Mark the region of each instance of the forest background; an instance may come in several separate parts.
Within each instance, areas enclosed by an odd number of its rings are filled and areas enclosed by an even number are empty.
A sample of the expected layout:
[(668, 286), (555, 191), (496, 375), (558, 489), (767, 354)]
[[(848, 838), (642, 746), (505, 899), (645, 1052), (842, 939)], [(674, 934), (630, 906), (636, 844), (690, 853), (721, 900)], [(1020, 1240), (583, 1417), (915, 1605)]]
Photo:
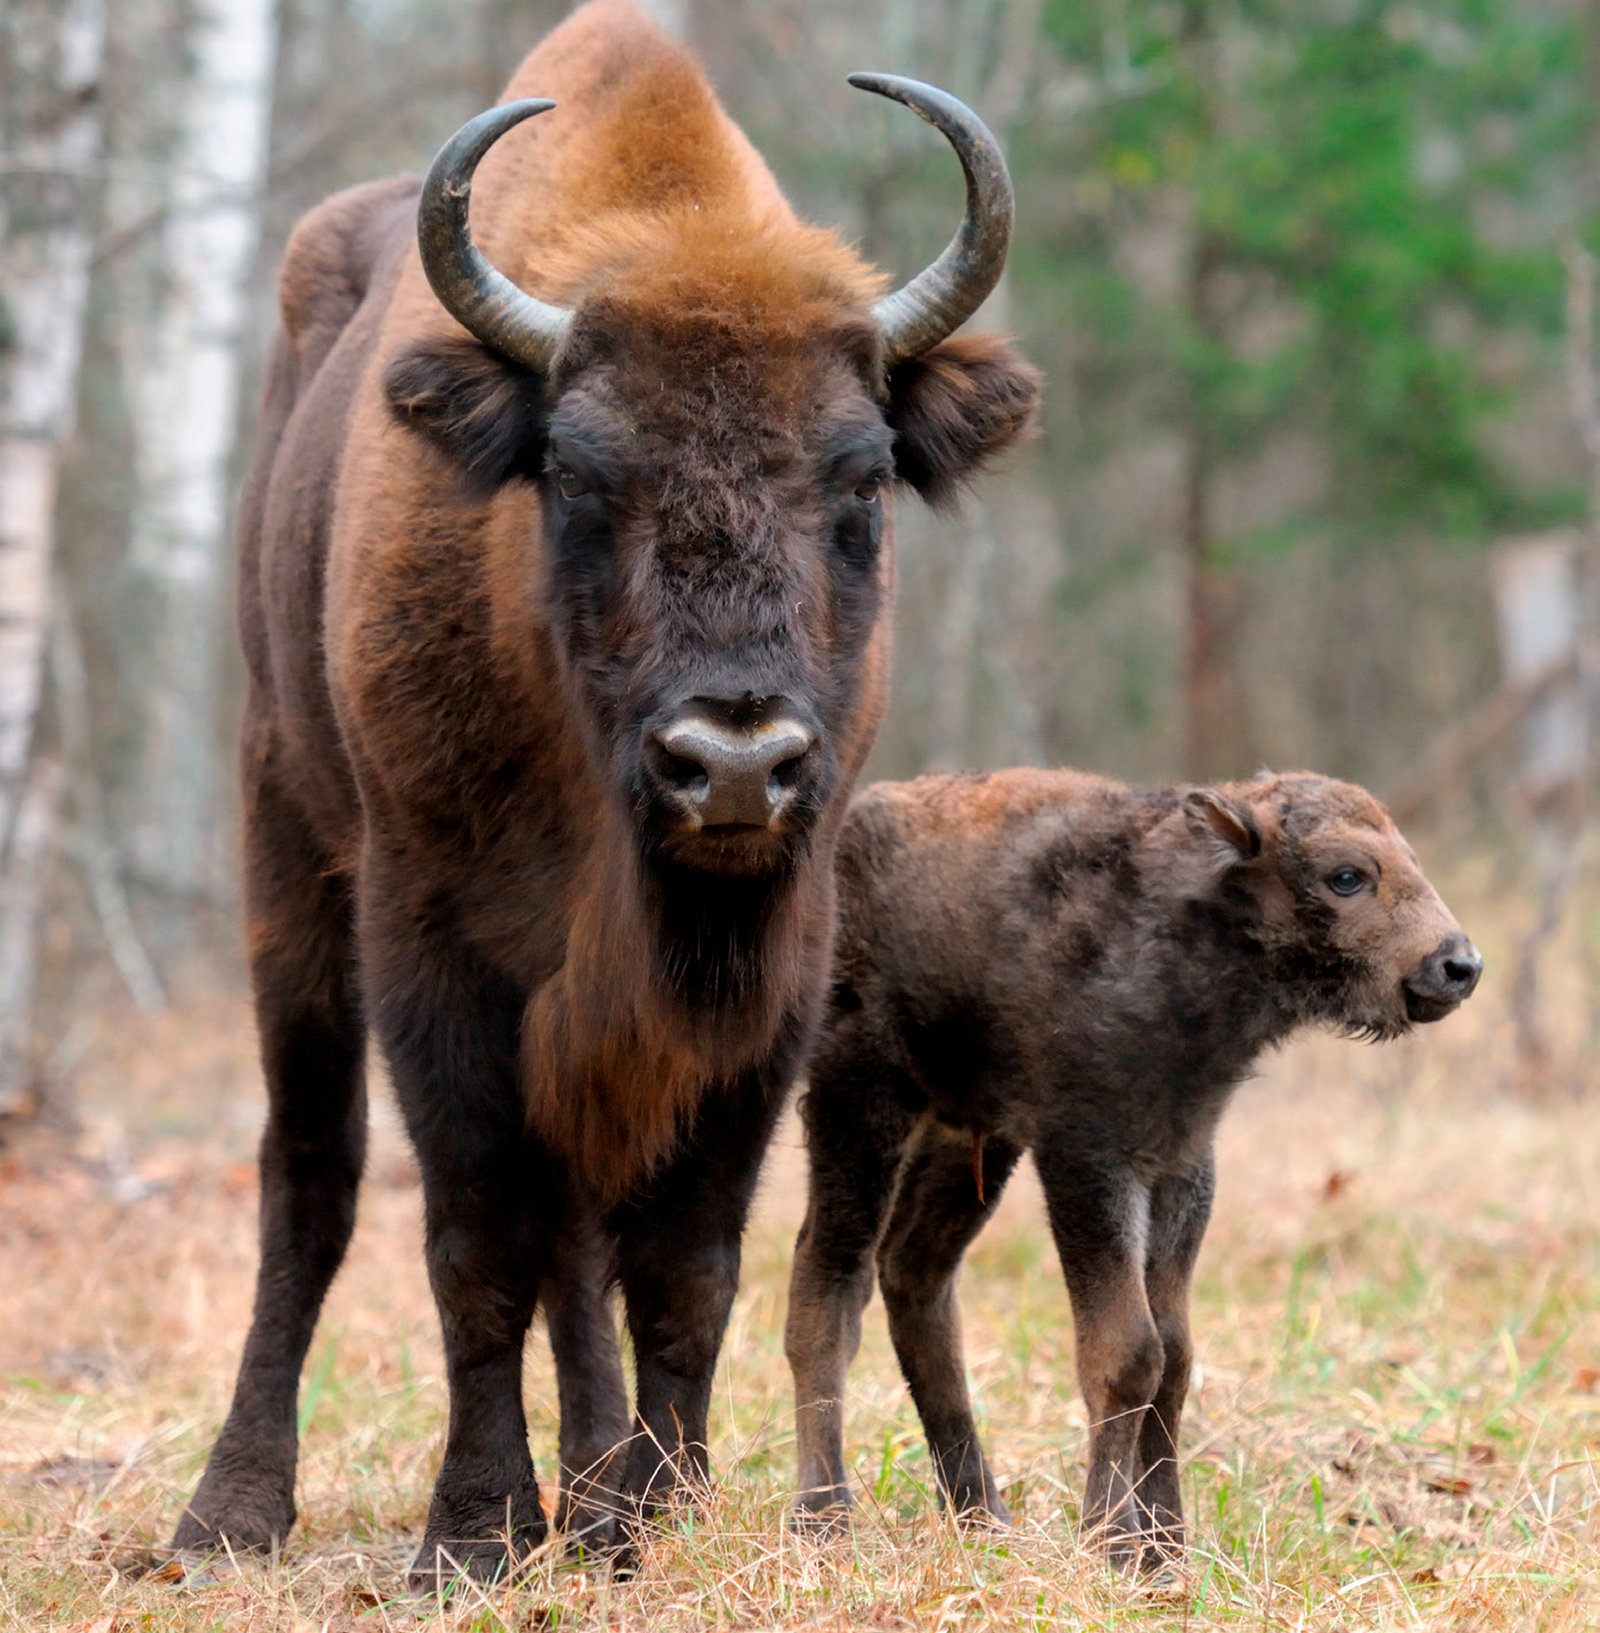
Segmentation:
[[(1582, 884), (1595, 686), (1593, 534), (1600, 437), (1590, 346), (1600, 184), (1600, 4), (1576, 0), (662, 0), (651, 9), (692, 44), (799, 207), (902, 274), (935, 253), (958, 209), (959, 177), (930, 133), (846, 87), (849, 69), (882, 66), (944, 84), (982, 111), (1008, 148), (1020, 202), (1011, 270), (981, 321), (1015, 331), (1050, 379), (1041, 437), (953, 520), (906, 505), (895, 703), (872, 768), (879, 776), (1020, 762), (1072, 763), (1150, 781), (1304, 764), (1366, 782), (1445, 846), (1494, 850), (1529, 888), (1520, 931), (1537, 943)], [(231, 612), (230, 510), (252, 442), (277, 261), (296, 216), (339, 186), (424, 164), (458, 122), (494, 100), (517, 59), (567, 8), (540, 0), (10, 0), (0, 22), (0, 1103), (23, 1114), (70, 1076), (84, 1016), (118, 987), (144, 1010), (239, 968), (232, 742), (242, 686)]]

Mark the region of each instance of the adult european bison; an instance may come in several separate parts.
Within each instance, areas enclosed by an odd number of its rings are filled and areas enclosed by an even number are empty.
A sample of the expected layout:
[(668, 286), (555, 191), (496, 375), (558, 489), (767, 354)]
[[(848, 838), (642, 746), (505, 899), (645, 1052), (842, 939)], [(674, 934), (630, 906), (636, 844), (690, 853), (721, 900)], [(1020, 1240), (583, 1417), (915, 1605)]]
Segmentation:
[(321, 1301), (346, 1249), (363, 1158), (365, 1029), (381, 1040), (423, 1171), (427, 1264), (443, 1328), (450, 1399), (448, 1437), (417, 1568), (492, 1570), (546, 1533), (520, 1397), (521, 1350), (536, 1302), (544, 1301), (561, 1372), (563, 1467), (588, 1469), (629, 1434), (613, 1334), (594, 1323), (598, 1282), (616, 1276), (637, 1356), (637, 1426), (619, 1483), (636, 1502), (704, 1464), (708, 1391), (738, 1272), (740, 1238), (760, 1156), (819, 1009), (833, 924), (832, 855), (846, 799), (884, 706), (893, 478), (937, 502), (1022, 433), (1037, 400), (1037, 375), (999, 339), (948, 339), (999, 278), (1012, 217), (1009, 182), (991, 135), (959, 102), (914, 82), (858, 75), (858, 84), (910, 105), (947, 135), (967, 172), (967, 217), (941, 259), (893, 295), (834, 234), (800, 223), (689, 57), (627, 0), (597, 0), (570, 17), (515, 73), (510, 98), (457, 133), (423, 184), (393, 180), (339, 194), (302, 221), (287, 251), (260, 449), (243, 501), (241, 614), (250, 685), (243, 744), (250, 956), (270, 1105), (262, 1152), (261, 1261), (254, 1314), (232, 1406), (175, 1544), (267, 1548), (292, 1526), (297, 1380)]
[(1182, 1545), (1176, 1443), (1191, 1364), (1187, 1290), (1212, 1203), (1212, 1134), (1232, 1092), (1264, 1049), (1311, 1022), (1378, 1039), (1448, 1015), (1475, 989), (1482, 962), (1381, 806), (1360, 788), (1310, 774), (1263, 775), (1251, 783), (1144, 794), (1098, 776), (1019, 771), (874, 786), (854, 805), (839, 846), (840, 927), (834, 990), (804, 1101), (812, 1192), (794, 1263), (786, 1343), (796, 1385), (801, 1523), (828, 1526), (850, 1505), (841, 1436), (843, 1391), (876, 1261), (894, 1344), (930, 1443), (942, 1495), (958, 1513), (1008, 1517), (980, 1447), (961, 1364), (953, 1281), (1023, 1150), (1032, 1150), (1074, 1311), (1079, 1379), (1091, 1416), (1085, 1528), (1106, 1534), (1114, 1557), (1152, 1563)]

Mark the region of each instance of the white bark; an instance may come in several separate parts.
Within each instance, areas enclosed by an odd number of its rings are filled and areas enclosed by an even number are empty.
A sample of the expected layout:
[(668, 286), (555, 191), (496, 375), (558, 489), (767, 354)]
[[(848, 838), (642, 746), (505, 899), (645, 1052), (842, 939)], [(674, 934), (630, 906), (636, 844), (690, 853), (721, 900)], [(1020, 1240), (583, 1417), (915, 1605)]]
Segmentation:
[(0, 303), (9, 345), (0, 355), (0, 853), (9, 845), (27, 770), (43, 676), (59, 462), (73, 422), (95, 220), (102, 127), (99, 98), (105, 39), (104, 0), (66, 0), (58, 5), (8, 5), (4, 19), (12, 82), (0, 88), (6, 102), (4, 137), (11, 150), (8, 184), (0, 197)]
[(14, 1116), (27, 1111), (35, 1070), (34, 1041), (31, 1024), (38, 973), (37, 928), (46, 873), (56, 833), (65, 778), (63, 765), (51, 756), (34, 757), (16, 805), (3, 899), (0, 903), (0, 1116)]
[(211, 882), (219, 615), (230, 503), (230, 476), (250, 275), (257, 241), (259, 196), (267, 157), (276, 17), (275, 0), (201, 0), (190, 29), (188, 73), (178, 86), (177, 128), (162, 249), (165, 298), (146, 334), (130, 336), (137, 489), (129, 558), (154, 607), (144, 738), (131, 807), (130, 858), (138, 875), (181, 903), (207, 892)]

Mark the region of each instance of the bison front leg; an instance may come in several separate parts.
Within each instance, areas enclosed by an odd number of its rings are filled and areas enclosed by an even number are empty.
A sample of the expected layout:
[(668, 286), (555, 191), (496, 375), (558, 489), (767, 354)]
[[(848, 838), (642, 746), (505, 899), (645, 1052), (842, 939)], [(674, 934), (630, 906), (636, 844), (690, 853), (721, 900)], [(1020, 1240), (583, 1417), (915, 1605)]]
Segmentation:
[(576, 1205), (570, 1210), (557, 1238), (552, 1266), (541, 1293), (557, 1376), (560, 1417), (560, 1456), (562, 1487), (556, 1522), (572, 1546), (588, 1550), (610, 1550), (622, 1542), (622, 1474), (630, 1425), (626, 1388), (609, 1288), (612, 1248), (595, 1209)]
[(1114, 1564), (1140, 1563), (1146, 1518), (1139, 1493), (1143, 1474), (1140, 1451), (1147, 1411), (1156, 1397), (1166, 1364), (1163, 1343), (1145, 1293), (1144, 1260), (1149, 1224), (1149, 1194), (1133, 1176), (1071, 1148), (1070, 1135), (1060, 1145), (1035, 1149), (1035, 1157), (1074, 1314), (1078, 1373), (1089, 1416), (1089, 1464), (1083, 1508), (1084, 1531), (1103, 1542)]
[(879, 1277), (894, 1347), (927, 1435), (942, 1499), (957, 1516), (1005, 1524), (1011, 1519), (983, 1453), (966, 1383), (956, 1293), (956, 1278), (966, 1250), (992, 1212), (1020, 1155), (1019, 1147), (999, 1139), (986, 1140), (981, 1151), (981, 1194), (970, 1137), (933, 1125), (926, 1129), (908, 1156), (879, 1258)]
[(462, 946), (419, 945), (403, 933), (421, 914), (391, 925), (373, 918), (364, 961), (377, 1026), (422, 1171), (425, 1201), (425, 1254), (442, 1330), (449, 1395), (447, 1443), (412, 1576), (413, 1585), (431, 1589), (463, 1571), (487, 1579), (513, 1566), (546, 1536), (547, 1524), (529, 1451), (521, 1388), (522, 1355), (550, 1235), (547, 1211), (559, 1207), (560, 1188), (544, 1150), (526, 1136), (516, 1067), (523, 994)]
[[(355, 984), (352, 913), (348, 881), (329, 867), (295, 807), (270, 781), (246, 782), (246, 882), (256, 1016), (270, 1108), (260, 1150), (260, 1257), (253, 1316), (229, 1412), (200, 1482), (175, 1531), (174, 1547), (267, 1550), (284, 1542), (295, 1520), (296, 1408), (300, 1373), (322, 1303), (349, 1243), (365, 1149), (364, 1026)], [(246, 767), (271, 761), (246, 742)]]
[(1153, 1403), (1143, 1422), (1138, 1455), (1144, 1472), (1139, 1494), (1144, 1507), (1148, 1562), (1153, 1565), (1181, 1553), (1185, 1541), (1176, 1446), (1192, 1368), (1192, 1347), (1189, 1328), (1189, 1293), (1194, 1266), (1209, 1218), (1214, 1189), (1214, 1163), (1209, 1152), (1183, 1175), (1160, 1181), (1153, 1191), (1145, 1278), (1149, 1305), (1163, 1344), (1163, 1370)]
[(642, 1514), (658, 1506), (674, 1491), (689, 1493), (703, 1489), (708, 1476), (707, 1418), (714, 1371), (738, 1283), (742, 1236), (761, 1163), (790, 1081), (786, 1069), (735, 1089), (713, 1092), (701, 1106), (677, 1156), (669, 1160), (639, 1197), (622, 1205), (616, 1215), (619, 1277), (636, 1360), (636, 1422), (622, 1483), (632, 1506)]

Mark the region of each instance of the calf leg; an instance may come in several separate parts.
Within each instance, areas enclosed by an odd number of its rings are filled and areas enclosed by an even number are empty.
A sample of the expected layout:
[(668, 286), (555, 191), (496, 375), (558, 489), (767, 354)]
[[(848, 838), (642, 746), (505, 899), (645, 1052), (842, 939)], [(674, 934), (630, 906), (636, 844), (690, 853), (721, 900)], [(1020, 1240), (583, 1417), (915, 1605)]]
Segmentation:
[(626, 1389), (610, 1296), (611, 1244), (595, 1208), (570, 1209), (557, 1241), (551, 1271), (541, 1290), (558, 1382), (562, 1489), (555, 1522), (574, 1543), (589, 1549), (611, 1549), (620, 1539), (620, 1479), (630, 1427)]
[(798, 1485), (795, 1526), (822, 1531), (839, 1522), (852, 1503), (843, 1456), (843, 1402), (847, 1370), (859, 1347), (862, 1311), (871, 1295), (874, 1253), (886, 1222), (901, 1154), (915, 1122), (914, 1089), (877, 1063), (840, 1065), (819, 1057), (803, 1106), (809, 1161), (809, 1207), (797, 1239), (785, 1329), (785, 1346), (795, 1385)]
[(672, 1489), (691, 1490), (703, 1485), (708, 1475), (707, 1416), (715, 1366), (738, 1284), (741, 1239), (761, 1162), (788, 1087), (787, 1060), (782, 1073), (712, 1093), (699, 1109), (678, 1154), (615, 1214), (620, 1282), (636, 1360), (636, 1422), (622, 1481), (631, 1505), (641, 1512), (659, 1504)]
[(352, 915), (348, 881), (330, 869), (295, 806), (270, 785), (247, 787), (246, 878), (256, 1016), (270, 1109), (260, 1150), (260, 1259), (251, 1324), (229, 1412), (194, 1497), (177, 1525), (173, 1546), (264, 1550), (282, 1544), (293, 1524), (297, 1441), (296, 1402), (300, 1373), (323, 1300), (349, 1244), (365, 1147), (364, 1028), (355, 984)]
[(1163, 1345), (1163, 1369), (1152, 1406), (1145, 1416), (1138, 1449), (1143, 1476), (1139, 1494), (1146, 1510), (1149, 1563), (1180, 1554), (1185, 1541), (1177, 1458), (1178, 1434), (1192, 1366), (1192, 1349), (1189, 1330), (1189, 1290), (1194, 1266), (1209, 1218), (1214, 1188), (1214, 1164), (1209, 1152), (1183, 1175), (1160, 1182), (1153, 1190), (1145, 1276), (1148, 1301)]
[(374, 1014), (423, 1173), (426, 1264), (442, 1327), (449, 1397), (447, 1442), (412, 1580), (429, 1588), (463, 1570), (490, 1578), (542, 1540), (547, 1527), (528, 1447), (521, 1388), (522, 1351), (546, 1257), (550, 1221), (537, 1215), (533, 1199), (561, 1196), (546, 1153), (526, 1135), (518, 1075), (518, 1034), (525, 995), (458, 943), (419, 938), (415, 927), (427, 917), (419, 908), (388, 926), (374, 918), (364, 939), (367, 978), (376, 997)]
[(1133, 1176), (1054, 1147), (1035, 1151), (1052, 1229), (1072, 1303), (1075, 1324), (1078, 1373), (1090, 1420), (1089, 1465), (1083, 1512), (1085, 1531), (1102, 1537), (1114, 1562), (1133, 1563), (1139, 1558), (1145, 1519), (1137, 1494), (1141, 1479), (1140, 1444), (1147, 1410), (1155, 1398), (1165, 1369), (1162, 1340), (1145, 1295), (1144, 1267), (1149, 1215), (1148, 1193)]
[(928, 1438), (942, 1498), (956, 1514), (1008, 1524), (1010, 1517), (982, 1451), (965, 1379), (955, 1282), (964, 1253), (994, 1209), (1020, 1154), (1019, 1147), (992, 1137), (982, 1149), (982, 1197), (981, 1201), (970, 1138), (940, 1127), (926, 1127), (907, 1157), (886, 1236), (879, 1251), (879, 1275), (893, 1343)]

